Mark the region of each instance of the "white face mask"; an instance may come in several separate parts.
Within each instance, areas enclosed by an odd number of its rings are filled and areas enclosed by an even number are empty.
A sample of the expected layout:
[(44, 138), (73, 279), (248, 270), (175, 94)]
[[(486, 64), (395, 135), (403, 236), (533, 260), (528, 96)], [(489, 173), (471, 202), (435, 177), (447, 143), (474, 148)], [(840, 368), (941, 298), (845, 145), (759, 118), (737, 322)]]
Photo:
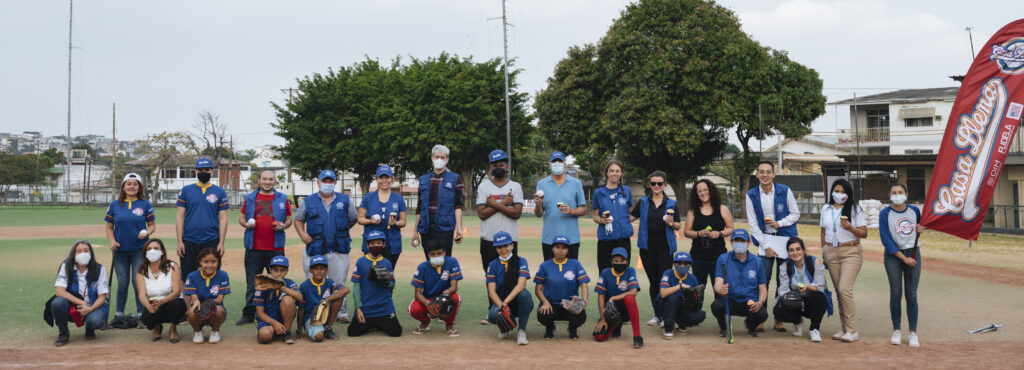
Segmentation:
[(75, 255), (75, 260), (77, 264), (82, 265), (87, 265), (91, 260), (91, 254), (86, 252), (87, 253), (79, 253)]
[(429, 259), (431, 264), (435, 266), (441, 266), (444, 262), (445, 258), (446, 257), (443, 256), (439, 257), (430, 257)]
[(511, 252), (508, 256), (500, 256), (499, 254), (499, 259), (504, 262), (506, 262), (510, 260), (512, 256)]
[(434, 169), (439, 170), (445, 168), (446, 164), (446, 161), (442, 159), (433, 159), (432, 161)]
[(565, 167), (564, 163), (560, 162), (554, 162), (550, 164), (551, 168), (552, 174), (556, 175), (560, 175), (564, 173)]
[(745, 242), (733, 242), (733, 248), (734, 252), (740, 254), (747, 253), (748, 249), (747, 243)]
[(890, 199), (892, 203), (897, 205), (901, 205), (905, 203), (907, 199), (906, 195), (902, 194), (891, 195)]
[(146, 252), (146, 257), (150, 262), (154, 263), (159, 261), (163, 255), (163, 254), (160, 250), (152, 249), (151, 249)]
[(836, 204), (844, 204), (847, 199), (848, 199), (848, 195), (844, 193), (840, 193), (834, 192), (832, 194), (833, 200), (834, 200)]
[(325, 195), (329, 195), (334, 193), (335, 189), (335, 184), (331, 184), (321, 183), (320, 186), (320, 192)]

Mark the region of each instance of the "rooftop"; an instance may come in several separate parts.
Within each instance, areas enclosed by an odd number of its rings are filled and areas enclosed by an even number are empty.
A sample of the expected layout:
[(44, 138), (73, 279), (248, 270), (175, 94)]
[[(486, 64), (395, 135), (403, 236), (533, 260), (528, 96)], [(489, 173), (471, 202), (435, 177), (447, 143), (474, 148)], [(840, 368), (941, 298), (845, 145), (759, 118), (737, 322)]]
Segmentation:
[[(910, 103), (914, 103), (930, 101), (947, 101), (951, 102), (955, 100), (959, 87), (944, 87), (942, 88), (912, 89), (907, 89), (860, 97), (856, 97), (856, 103), (860, 105), (877, 104)], [(854, 103), (854, 99), (848, 99), (829, 103), (829, 105), (850, 105)]]

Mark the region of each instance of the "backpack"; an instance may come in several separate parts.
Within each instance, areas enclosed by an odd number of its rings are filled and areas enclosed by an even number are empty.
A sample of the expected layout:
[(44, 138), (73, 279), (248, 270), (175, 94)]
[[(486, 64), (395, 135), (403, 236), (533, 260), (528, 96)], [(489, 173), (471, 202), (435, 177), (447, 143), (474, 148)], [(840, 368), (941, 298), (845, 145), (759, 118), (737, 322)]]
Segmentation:
[[(825, 288), (824, 292), (826, 303), (826, 309), (828, 316), (832, 316), (834, 311), (832, 296), (832, 292), (828, 288), (828, 281), (826, 278), (825, 283)], [(788, 284), (792, 287), (792, 280), (795, 270), (794, 264), (791, 259), (786, 261), (789, 280)], [(814, 266), (816, 259), (812, 256), (807, 256), (807, 261), (805, 261), (805, 265), (808, 263)], [(814, 282), (813, 272), (808, 275), (809, 281)]]

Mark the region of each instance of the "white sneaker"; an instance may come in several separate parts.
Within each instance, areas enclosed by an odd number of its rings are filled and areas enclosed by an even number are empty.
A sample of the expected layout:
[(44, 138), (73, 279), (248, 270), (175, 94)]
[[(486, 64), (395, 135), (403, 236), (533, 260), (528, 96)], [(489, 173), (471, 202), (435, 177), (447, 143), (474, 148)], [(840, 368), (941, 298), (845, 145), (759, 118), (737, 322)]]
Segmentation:
[(518, 331), (518, 339), (517, 341), (518, 345), (526, 345), (529, 343), (527, 339), (526, 331), (525, 330), (522, 330)]
[(822, 340), (819, 330), (811, 330), (810, 333), (810, 338), (812, 342), (821, 342)]
[(911, 332), (908, 339), (908, 343), (909, 347), (916, 348), (920, 347), (920, 345), (917, 334), (915, 332)]
[(900, 330), (895, 330), (892, 335), (890, 341), (891, 345), (900, 345), (901, 343), (901, 338), (902, 338)]
[(859, 338), (859, 334), (855, 332), (856, 333), (847, 333), (842, 336), (841, 340), (844, 342), (853, 342), (858, 340)]
[(840, 332), (836, 332), (832, 337), (833, 340), (841, 340), (841, 339), (846, 333), (843, 331), (838, 331)]
[(203, 335), (202, 331), (196, 331), (193, 338), (193, 343), (199, 344), (204, 343), (205, 339)]
[(794, 324), (793, 329), (791, 333), (792, 335), (797, 337), (801, 337), (803, 333), (802, 328), (800, 324)]
[(210, 336), (209, 339), (209, 343), (214, 344), (219, 342), (220, 340), (219, 332), (217, 331), (212, 331)]
[(499, 331), (498, 336), (499, 339), (504, 339), (508, 338), (509, 334), (507, 333), (503, 333)]
[(670, 340), (674, 338), (674, 335), (672, 331), (665, 331), (667, 332), (663, 332), (663, 339), (668, 340)]
[(647, 323), (648, 326), (661, 326), (662, 324), (662, 320), (661, 320), (657, 317), (655, 317), (650, 320)]

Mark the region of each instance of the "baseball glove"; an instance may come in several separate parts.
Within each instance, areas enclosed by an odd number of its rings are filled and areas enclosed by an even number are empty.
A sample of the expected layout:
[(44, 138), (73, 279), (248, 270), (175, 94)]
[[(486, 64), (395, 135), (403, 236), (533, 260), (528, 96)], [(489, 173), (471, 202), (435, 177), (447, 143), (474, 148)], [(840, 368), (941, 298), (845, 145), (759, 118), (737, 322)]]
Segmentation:
[(516, 327), (516, 323), (512, 317), (510, 308), (506, 305), (499, 309), (497, 318), (496, 323), (501, 333), (507, 333), (513, 331)]
[(369, 280), (379, 282), (383, 284), (386, 284), (395, 278), (392, 273), (389, 269), (382, 265), (376, 265), (371, 268)]
[(454, 313), (455, 307), (455, 301), (450, 295), (446, 294), (442, 294), (442, 295), (432, 303), (438, 303), (439, 309), (438, 316), (442, 319), (447, 319)]
[(199, 318), (203, 320), (209, 319), (216, 310), (217, 303), (216, 300), (211, 298), (212, 299), (207, 299), (201, 302), (195, 311)]
[(803, 310), (804, 301), (803, 303), (804, 295), (798, 292), (791, 291), (782, 295), (779, 299), (780, 305), (787, 310), (791, 312), (799, 312)]
[(698, 309), (702, 307), (704, 298), (705, 285), (701, 284), (696, 287), (681, 288), (682, 299), (683, 307), (691, 309)]
[(426, 307), (427, 313), (430, 318), (440, 318), (441, 303), (439, 298), (427, 304)]
[(603, 315), (605, 321), (609, 330), (613, 330), (621, 325), (624, 319), (614, 303), (610, 301), (606, 303), (605, 308)]
[(254, 286), (256, 290), (276, 290), (284, 285), (284, 280), (265, 273), (254, 276), (254, 280), (255, 286)]
[(324, 325), (330, 320), (329, 316), (330, 312), (330, 303), (326, 300), (322, 300), (315, 309), (310, 322), (311, 325)]
[(563, 299), (561, 303), (563, 307), (569, 312), (574, 315), (578, 315), (585, 309), (586, 303), (583, 299), (578, 296), (573, 295), (571, 299)]

